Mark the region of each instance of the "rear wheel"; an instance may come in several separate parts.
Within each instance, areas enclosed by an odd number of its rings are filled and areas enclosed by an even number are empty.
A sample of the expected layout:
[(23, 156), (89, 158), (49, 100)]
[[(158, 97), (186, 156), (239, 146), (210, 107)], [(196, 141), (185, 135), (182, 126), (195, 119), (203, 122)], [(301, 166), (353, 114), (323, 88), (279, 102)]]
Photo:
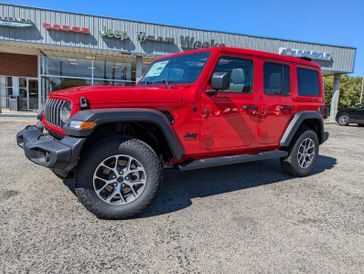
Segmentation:
[(364, 127), (364, 123), (362, 124), (362, 123), (357, 125), (360, 127)]
[(99, 218), (108, 219), (123, 219), (132, 217), (142, 212), (146, 207), (152, 203), (160, 187), (162, 180), (162, 168), (159, 160), (152, 148), (145, 143), (139, 140), (126, 137), (118, 138), (113, 138), (103, 140), (88, 149), (86, 153), (82, 158), (75, 175), (76, 193), (82, 204), (91, 212)]
[(350, 119), (348, 114), (342, 114), (338, 117), (338, 121), (337, 119), (339, 125), (343, 126), (347, 126), (349, 123), (349, 121)]
[(289, 153), (288, 157), (281, 159), (281, 165), (284, 171), (288, 174), (294, 176), (301, 177), (309, 175), (314, 167), (314, 165), (317, 159), (319, 150), (319, 143), (317, 135), (313, 130), (308, 129), (304, 128), (297, 134), (295, 138), (292, 142), (289, 148)]

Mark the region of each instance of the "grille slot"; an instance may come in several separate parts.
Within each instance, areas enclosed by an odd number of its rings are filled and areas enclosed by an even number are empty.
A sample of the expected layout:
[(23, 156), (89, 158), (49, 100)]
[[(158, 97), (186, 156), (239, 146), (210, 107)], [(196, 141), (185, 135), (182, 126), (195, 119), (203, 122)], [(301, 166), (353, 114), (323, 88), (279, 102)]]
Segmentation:
[(64, 123), (62, 121), (60, 117), (60, 115), (61, 109), (64, 103), (64, 101), (63, 100), (51, 99), (51, 98), (47, 100), (45, 110), (45, 115), (46, 121), (58, 127), (62, 127)]

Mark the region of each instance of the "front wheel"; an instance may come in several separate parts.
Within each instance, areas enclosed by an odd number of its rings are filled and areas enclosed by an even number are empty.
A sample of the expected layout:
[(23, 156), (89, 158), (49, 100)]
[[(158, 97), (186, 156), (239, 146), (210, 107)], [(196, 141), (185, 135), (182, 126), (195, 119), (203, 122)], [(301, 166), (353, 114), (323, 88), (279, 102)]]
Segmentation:
[(308, 176), (311, 173), (318, 156), (319, 148), (319, 143), (317, 135), (313, 130), (307, 129), (302, 129), (296, 136), (289, 148), (289, 153), (288, 157), (281, 159), (281, 165), (283, 169), (287, 174), (298, 177)]
[(132, 217), (142, 212), (154, 200), (162, 182), (162, 168), (159, 160), (156, 154), (150, 146), (139, 140), (126, 137), (116, 137), (103, 140), (90, 147), (81, 159), (80, 163), (76, 171), (75, 177), (76, 193), (81, 203), (91, 212), (99, 218), (106, 219), (123, 219)]
[(347, 126), (349, 123), (349, 121), (350, 119), (348, 114), (342, 114), (338, 117), (338, 121), (337, 119), (339, 125), (343, 126)]

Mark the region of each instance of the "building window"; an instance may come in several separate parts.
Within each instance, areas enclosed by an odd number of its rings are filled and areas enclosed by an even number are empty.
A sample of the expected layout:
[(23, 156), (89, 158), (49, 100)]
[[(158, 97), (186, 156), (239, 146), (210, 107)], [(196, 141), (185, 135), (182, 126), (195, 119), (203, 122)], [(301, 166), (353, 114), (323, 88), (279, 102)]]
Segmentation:
[(65, 77), (71, 77), (92, 78), (92, 60), (82, 59), (69, 58), (51, 57), (44, 57), (44, 61), (43, 74), (46, 75)]
[(34, 110), (38, 109), (38, 79), (36, 78), (23, 77), (13, 76), (0, 76), (0, 88), (1, 108), (9, 108), (9, 102), (10, 96), (19, 96), (19, 110)]
[(317, 71), (303, 68), (297, 68), (298, 94), (300, 96), (316, 96), (316, 97), (320, 95), (319, 82), (319, 76)]
[(51, 77), (43, 77), (43, 81), (48, 92), (53, 91), (69, 88), (77, 86), (85, 86), (92, 85), (92, 84), (91, 80), (79, 78), (71, 78)]
[(96, 60), (92, 58), (85, 59), (75, 58), (54, 57), (42, 56), (41, 68), (42, 86), (45, 91), (45, 96), (52, 91), (78, 86), (99, 85), (129, 85), (134, 83), (132, 76), (132, 72), (133, 62), (119, 62), (104, 60)]
[(0, 103), (2, 108), (9, 108), (9, 97), (14, 94), (13, 93), (12, 82), (12, 77), (4, 76), (0, 76), (0, 96), (1, 100)]
[(105, 61), (99, 61), (95, 60), (94, 63), (94, 73), (93, 77), (98, 80), (105, 80), (109, 83), (115, 81), (130, 81), (131, 79), (131, 70), (132, 64), (130, 63), (111, 62)]
[(266, 62), (264, 65), (264, 93), (270, 95), (289, 95), (290, 91), (290, 70), (288, 65), (280, 64), (276, 63)]
[(250, 93), (252, 90), (252, 74), (253, 64), (251, 60), (233, 57), (221, 57), (218, 62), (213, 72), (228, 72), (230, 75), (230, 85), (228, 90), (226, 90), (227, 92), (244, 93)]

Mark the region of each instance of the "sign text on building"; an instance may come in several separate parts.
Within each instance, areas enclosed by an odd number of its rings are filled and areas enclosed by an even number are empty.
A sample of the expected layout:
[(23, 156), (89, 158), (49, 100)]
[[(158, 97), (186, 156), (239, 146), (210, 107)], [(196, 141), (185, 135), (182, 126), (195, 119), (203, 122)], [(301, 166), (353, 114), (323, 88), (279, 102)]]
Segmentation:
[(29, 19), (18, 18), (10, 17), (0, 16), (0, 26), (11, 27), (15, 27), (22, 28), (31, 27), (33, 26), (33, 22)]
[(174, 38), (151, 35), (148, 35), (144, 32), (138, 32), (137, 35), (137, 39), (140, 43), (149, 42), (147, 41), (154, 42), (172, 43), (174, 43)]
[(106, 27), (104, 27), (102, 31), (101, 29), (99, 32), (102, 37), (114, 38), (122, 40), (126, 40), (129, 39), (128, 33), (125, 31), (116, 30), (114, 31), (110, 29), (106, 29)]
[(317, 60), (330, 61), (332, 60), (332, 54), (327, 52), (316, 51), (308, 50), (304, 50), (288, 48), (281, 47), (280, 49), (279, 47), (279, 54), (291, 56), (296, 57), (304, 57), (309, 58), (313, 60)]
[(204, 42), (196, 40), (195, 39), (194, 37), (184, 36), (182, 36), (180, 37), (181, 41), (181, 47), (184, 49), (196, 49), (214, 47), (225, 46), (225, 44), (218, 43), (213, 39)]
[(86, 34), (90, 34), (89, 28), (85, 27), (71, 26), (67, 25), (53, 24), (47, 23), (43, 23), (43, 28), (49, 30), (61, 31), (70, 32), (81, 33)]

